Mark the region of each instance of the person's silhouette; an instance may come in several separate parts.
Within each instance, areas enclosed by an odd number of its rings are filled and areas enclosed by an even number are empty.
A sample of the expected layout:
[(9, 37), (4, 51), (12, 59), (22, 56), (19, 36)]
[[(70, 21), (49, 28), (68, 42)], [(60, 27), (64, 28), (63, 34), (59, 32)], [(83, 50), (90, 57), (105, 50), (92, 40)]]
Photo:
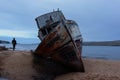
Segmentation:
[(17, 43), (15, 39), (16, 38), (13, 38), (12, 42), (13, 48), (14, 51)]

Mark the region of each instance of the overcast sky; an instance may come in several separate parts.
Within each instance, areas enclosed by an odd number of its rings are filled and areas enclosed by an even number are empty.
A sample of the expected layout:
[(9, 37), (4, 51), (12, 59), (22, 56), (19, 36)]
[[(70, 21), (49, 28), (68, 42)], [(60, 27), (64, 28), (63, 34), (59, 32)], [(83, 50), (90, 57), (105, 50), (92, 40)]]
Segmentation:
[(84, 41), (95, 41), (114, 40), (120, 40), (119, 34), (120, 36), (120, 0), (0, 0), (0, 37), (4, 36), (13, 37), (17, 37), (32, 38), (37, 39), (37, 35), (38, 31), (37, 26), (35, 20), (36, 17), (42, 15), (42, 14), (50, 12), (57, 9), (58, 8), (62, 11), (67, 19), (71, 19), (76, 21), (78, 24), (81, 32), (83, 36)]

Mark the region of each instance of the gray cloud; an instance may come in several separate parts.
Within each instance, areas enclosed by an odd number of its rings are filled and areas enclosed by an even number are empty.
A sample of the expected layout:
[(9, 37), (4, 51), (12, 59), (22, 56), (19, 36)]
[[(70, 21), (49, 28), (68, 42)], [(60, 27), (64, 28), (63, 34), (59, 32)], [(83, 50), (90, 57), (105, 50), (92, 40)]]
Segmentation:
[[(119, 9), (120, 5), (120, 0), (83, 0), (85, 1), (81, 0), (18, 0), (20, 1), (12, 0), (11, 1), (5, 0), (0, 0), (0, 29), (5, 29), (18, 30), (16, 29), (23, 30), (34, 30), (37, 34), (37, 27), (36, 23), (34, 19), (38, 16), (51, 11), (54, 9), (60, 8), (60, 10), (62, 10), (67, 19), (72, 19), (76, 21), (79, 24), (81, 32), (82, 32), (84, 40), (89, 40), (93, 41), (98, 40), (111, 40), (120, 39), (117, 35), (120, 34), (120, 30), (119, 32), (120, 26), (120, 22), (119, 24), (120, 18), (120, 13)], [(35, 36), (37, 36), (36, 34)]]

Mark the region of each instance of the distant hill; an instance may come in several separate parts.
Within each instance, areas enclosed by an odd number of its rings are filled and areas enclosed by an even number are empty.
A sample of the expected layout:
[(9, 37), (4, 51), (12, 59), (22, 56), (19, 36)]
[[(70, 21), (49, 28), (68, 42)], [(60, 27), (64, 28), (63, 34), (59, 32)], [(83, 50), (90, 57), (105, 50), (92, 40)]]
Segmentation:
[(120, 46), (120, 40), (115, 40), (117, 41), (108, 41), (96, 42), (83, 42), (83, 45), (88, 46)]
[(0, 44), (4, 43), (9, 44), (11, 42), (7, 41), (0, 40)]

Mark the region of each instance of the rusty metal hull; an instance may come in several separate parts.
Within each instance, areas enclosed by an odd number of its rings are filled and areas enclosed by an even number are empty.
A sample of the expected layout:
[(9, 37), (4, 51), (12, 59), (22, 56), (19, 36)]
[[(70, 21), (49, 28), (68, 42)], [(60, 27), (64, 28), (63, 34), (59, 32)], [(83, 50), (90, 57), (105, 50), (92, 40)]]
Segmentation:
[[(82, 39), (80, 35), (78, 33), (77, 35), (71, 32), (71, 30), (74, 28), (70, 29), (71, 26), (70, 25), (74, 23), (66, 20), (65, 19), (63, 16), (62, 20), (60, 16), (59, 20), (60, 19), (61, 19), (61, 20), (59, 22), (55, 22), (51, 24), (45, 26), (41, 28), (39, 28), (40, 30), (39, 29), (39, 34), (38, 34), (40, 39), (42, 40), (38, 47), (37, 48), (34, 53), (38, 55), (44, 57), (42, 58), (49, 59), (47, 58), (54, 60), (63, 64), (66, 66), (67, 66), (76, 71), (79, 71), (84, 72), (84, 68), (83, 63), (81, 58), (82, 44)], [(43, 31), (42, 30), (46, 28), (47, 29), (53, 26), (54, 26), (53, 30), (46, 35), (42, 36), (41, 35)], [(38, 27), (40, 23), (39, 22), (37, 19), (41, 18), (41, 16), (35, 20), (37, 21), (38, 25)], [(49, 15), (50, 19), (52, 15), (50, 13)], [(73, 32), (76, 31), (77, 28), (75, 28)], [(42, 16), (46, 16), (47, 15), (42, 15)], [(70, 23), (66, 23), (68, 22), (69, 22)], [(68, 21), (66, 22), (64, 21)], [(46, 31), (45, 29), (44, 31)]]

